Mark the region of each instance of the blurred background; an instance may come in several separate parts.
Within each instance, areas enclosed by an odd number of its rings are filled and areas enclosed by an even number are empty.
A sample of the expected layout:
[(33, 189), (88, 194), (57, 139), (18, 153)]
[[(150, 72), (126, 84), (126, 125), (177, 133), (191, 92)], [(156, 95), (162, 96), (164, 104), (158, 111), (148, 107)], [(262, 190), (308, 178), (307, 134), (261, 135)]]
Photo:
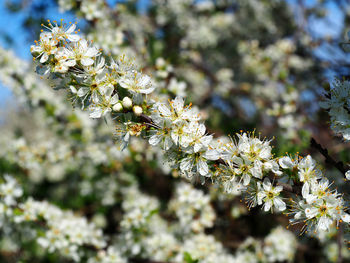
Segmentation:
[[(305, 155), (312, 154), (327, 172), (327, 177), (335, 181), (335, 185), (344, 190), (342, 177), (331, 167), (324, 163), (323, 157), (310, 146), (310, 139), (315, 138), (338, 160), (350, 163), (349, 144), (345, 143), (330, 130), (328, 114), (318, 104), (335, 78), (349, 78), (349, 58), (338, 45), (349, 40), (347, 32), (350, 28), (350, 5), (347, 1), (283, 0), (139, 0), (122, 1), (104, 0), (2, 0), (0, 7), (0, 174), (10, 173), (21, 181), (26, 196), (31, 196), (38, 200), (47, 200), (63, 209), (71, 209), (97, 223), (112, 240), (114, 236), (130, 231), (119, 226), (123, 218), (123, 203), (129, 196), (125, 190), (133, 186), (143, 193), (159, 201), (159, 215), (170, 222), (177, 221), (176, 209), (169, 205), (176, 196), (179, 179), (177, 173), (165, 164), (160, 153), (144, 142), (135, 140), (126, 151), (120, 152), (113, 139), (112, 120), (93, 121), (80, 109), (73, 109), (65, 93), (53, 91), (50, 82), (39, 78), (32, 63), (30, 47), (39, 36), (42, 25), (47, 19), (68, 22), (76, 22), (82, 33), (106, 53), (116, 58), (123, 54), (133, 58), (144, 72), (153, 76), (156, 81), (158, 95), (165, 99), (182, 96), (199, 108), (205, 118), (209, 131), (219, 137), (242, 131), (252, 131), (273, 141), (276, 157), (285, 153)], [(250, 251), (258, 261), (240, 261), (245, 262), (264, 262), (258, 248), (264, 244), (263, 239), (278, 225), (286, 226), (289, 220), (283, 215), (267, 214), (258, 209), (248, 211), (236, 195), (226, 196), (205, 185), (193, 185), (210, 198), (209, 204), (215, 210), (216, 217), (194, 231), (214, 236), (233, 255), (237, 250)], [(25, 235), (9, 230), (6, 238), (2, 238), (0, 244), (0, 262), (71, 262), (63, 258), (44, 253)], [(266, 262), (339, 262), (335, 232), (326, 237), (312, 238), (305, 235), (300, 237), (292, 257), (278, 260), (267, 257)], [(132, 251), (126, 244), (125, 253), (138, 262), (145, 254)], [(346, 262), (350, 256), (343, 243), (342, 261)], [(250, 236), (258, 241), (239, 246)], [(291, 233), (298, 235), (300, 229), (294, 227)], [(149, 225), (151, 235), (159, 236)], [(138, 235), (133, 242), (142, 238)]]

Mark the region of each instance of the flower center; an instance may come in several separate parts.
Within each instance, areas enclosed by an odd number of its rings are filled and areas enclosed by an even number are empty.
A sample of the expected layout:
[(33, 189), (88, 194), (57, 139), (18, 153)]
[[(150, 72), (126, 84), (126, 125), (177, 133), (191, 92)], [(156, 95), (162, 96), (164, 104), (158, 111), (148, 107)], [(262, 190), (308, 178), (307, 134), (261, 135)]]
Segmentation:
[(319, 211), (322, 216), (326, 214), (327, 212), (327, 206), (323, 205), (319, 207)]
[(241, 171), (244, 173), (246, 173), (249, 169), (250, 168), (246, 165), (242, 165), (241, 167)]
[(274, 197), (274, 193), (272, 192), (268, 192), (267, 195), (268, 198), (271, 199)]

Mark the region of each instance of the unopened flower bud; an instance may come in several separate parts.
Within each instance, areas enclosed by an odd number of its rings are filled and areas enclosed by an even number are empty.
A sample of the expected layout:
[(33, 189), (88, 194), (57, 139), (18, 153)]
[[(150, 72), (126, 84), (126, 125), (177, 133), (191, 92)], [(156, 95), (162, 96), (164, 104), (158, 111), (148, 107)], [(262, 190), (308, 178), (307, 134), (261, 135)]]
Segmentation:
[(122, 111), (123, 109), (123, 107), (121, 103), (120, 102), (116, 103), (113, 107), (113, 111), (118, 112)]
[(122, 106), (128, 109), (129, 109), (131, 108), (133, 103), (132, 104), (132, 100), (128, 97), (124, 97), (122, 101)]
[(34, 57), (39, 56), (37, 55), (41, 55), (40, 54), (35, 47), (37, 46), (31, 46), (30, 51), (33, 56)]
[(345, 174), (346, 179), (349, 180), (350, 180), (350, 170), (348, 170)]
[(143, 113), (143, 109), (139, 106), (137, 106), (137, 105), (133, 107), (133, 112), (136, 113), (134, 114), (138, 116), (142, 114)]

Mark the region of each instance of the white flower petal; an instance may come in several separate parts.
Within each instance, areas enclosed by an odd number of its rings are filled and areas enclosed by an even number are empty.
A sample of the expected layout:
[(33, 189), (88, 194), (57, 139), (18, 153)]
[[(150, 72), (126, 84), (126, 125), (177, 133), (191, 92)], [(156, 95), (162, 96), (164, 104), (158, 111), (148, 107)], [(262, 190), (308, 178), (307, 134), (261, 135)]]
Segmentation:
[(341, 217), (341, 218), (344, 222), (349, 223), (350, 221), (350, 215), (346, 213), (344, 213)]
[(41, 53), (43, 51), (41, 46), (33, 45), (32, 45), (30, 49), (30, 50), (32, 53), (36, 52), (37, 53)]
[(69, 34), (73, 33), (76, 27), (76, 25), (74, 22), (68, 29), (66, 32), (68, 34)]
[(269, 179), (266, 177), (263, 182), (263, 187), (265, 191), (271, 191), (272, 187), (272, 185)]
[(167, 106), (163, 104), (159, 104), (158, 107), (159, 112), (164, 116), (167, 117), (171, 116), (171, 112)]
[(193, 162), (192, 158), (187, 157), (189, 158), (183, 158), (185, 159), (181, 160), (180, 165), (180, 170), (183, 171), (190, 171), (192, 168), (192, 160)]
[(160, 135), (154, 135), (149, 138), (149, 143), (154, 146), (158, 144), (159, 144), (160, 140), (161, 142), (162, 136)]
[(208, 174), (209, 170), (207, 163), (202, 159), (200, 159), (197, 164), (197, 169), (202, 176), (206, 176)]
[(272, 201), (268, 199), (268, 201), (267, 199), (265, 203), (264, 204), (264, 211), (266, 211), (266, 212), (270, 210), (272, 205)]
[(209, 149), (211, 150), (207, 150), (204, 154), (203, 157), (209, 160), (218, 160), (220, 157), (220, 152), (218, 150), (214, 149)]
[(99, 52), (97, 48), (93, 47), (89, 47), (91, 48), (88, 48), (84, 55), (88, 57), (95, 57), (98, 53)]
[(275, 199), (274, 197), (273, 203), (274, 201), (274, 206), (275, 206), (277, 210), (282, 211), (284, 211), (286, 209), (286, 205), (285, 202), (283, 202), (281, 198), (277, 197)]
[(72, 42), (76, 42), (80, 40), (80, 36), (76, 34), (69, 34), (68, 36), (68, 40), (70, 40)]
[(250, 180), (250, 176), (248, 174), (244, 174), (243, 177), (243, 185), (246, 186), (249, 184)]
[(114, 95), (113, 96), (110, 101), (111, 104), (113, 105), (117, 103), (119, 101), (119, 97), (117, 93)]
[(79, 97), (83, 97), (84, 96), (90, 91), (90, 88), (88, 87), (82, 87), (78, 90), (77, 94)]
[(65, 60), (64, 65), (67, 67), (71, 67), (75, 66), (76, 62), (74, 59), (70, 59), (66, 61)]
[(302, 196), (305, 198), (309, 195), (310, 189), (308, 182), (305, 182), (302, 188)]
[(43, 53), (40, 59), (40, 63), (44, 63), (48, 60), (49, 56), (47, 53)]
[(177, 112), (180, 113), (183, 109), (184, 105), (184, 101), (183, 98), (182, 98), (178, 96), (172, 101), (172, 105)]
[(102, 109), (99, 107), (95, 107), (97, 108), (94, 108), (92, 112), (91, 112), (89, 116), (91, 117), (89, 118), (100, 118), (102, 115)]
[(294, 165), (290, 157), (288, 156), (287, 156), (280, 158), (278, 161), (278, 162), (281, 167), (281, 168), (286, 169), (288, 169), (293, 168), (293, 164)]
[(81, 64), (84, 66), (89, 66), (93, 64), (94, 62), (94, 60), (90, 58), (82, 58), (81, 60)]

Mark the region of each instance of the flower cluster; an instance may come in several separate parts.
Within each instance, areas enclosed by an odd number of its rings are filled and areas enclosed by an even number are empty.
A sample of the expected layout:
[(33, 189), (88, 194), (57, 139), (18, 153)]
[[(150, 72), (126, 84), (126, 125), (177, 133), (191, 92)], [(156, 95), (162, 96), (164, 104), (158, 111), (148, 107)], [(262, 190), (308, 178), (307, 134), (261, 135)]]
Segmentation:
[(291, 232), (287, 231), (281, 227), (277, 227), (265, 238), (264, 242), (264, 246), (263, 250), (268, 262), (285, 261), (291, 262), (294, 258), (294, 254), (297, 248), (297, 244), (295, 236)]
[(44, 201), (36, 201), (32, 198), (28, 198), (25, 202), (20, 202), (19, 198), (22, 196), (23, 191), (21, 187), (15, 179), (8, 175), (4, 176), (5, 182), (0, 182), (0, 207), (3, 212), (1, 216), (1, 221), (10, 221), (20, 225), (30, 222), (35, 222), (39, 226), (34, 235), (38, 244), (50, 253), (58, 252), (62, 255), (75, 261), (79, 262), (83, 253), (79, 248), (86, 246), (91, 246), (97, 248), (103, 248), (106, 244), (101, 229), (98, 229), (93, 223), (89, 223), (86, 218), (77, 216), (71, 211), (64, 211), (56, 206)]
[(182, 254), (180, 252), (174, 262), (191, 262), (195, 261), (207, 263), (222, 262), (226, 263), (231, 263), (236, 262), (234, 256), (229, 254), (226, 250), (221, 243), (217, 242), (212, 235), (198, 234), (186, 240), (181, 250)]
[[(327, 257), (328, 261), (334, 263), (338, 261), (339, 255), (339, 250), (338, 246), (336, 242), (331, 242), (331, 243), (327, 245), (324, 249), (324, 252)], [(349, 260), (350, 258), (350, 250), (345, 247), (343, 247), (341, 251), (341, 255), (344, 260)]]
[[(213, 263), (218, 261), (231, 263), (242, 262), (243, 258), (248, 258), (253, 260), (249, 262), (276, 262), (285, 260), (292, 261), (296, 248), (296, 239), (290, 231), (285, 230), (280, 227), (275, 229), (263, 240), (254, 239), (250, 237), (238, 248), (238, 252), (232, 255), (224, 247), (214, 236), (205, 234), (203, 227), (192, 229), (195, 231), (189, 231), (189, 227), (183, 223), (190, 222), (189, 215), (197, 216), (203, 219), (206, 213), (211, 217), (215, 215), (214, 211), (208, 212), (206, 206), (200, 206), (199, 198), (209, 201), (209, 196), (204, 194), (199, 190), (194, 189), (192, 185), (184, 182), (177, 185), (176, 192), (168, 206), (169, 212), (178, 209), (182, 210), (177, 215), (179, 222), (167, 222), (161, 216), (159, 203), (154, 198), (140, 192), (137, 187), (125, 188), (123, 191), (123, 209), (126, 213), (123, 216), (120, 226), (121, 233), (117, 237), (117, 242), (104, 250), (98, 252), (97, 257), (90, 259), (90, 262), (106, 262), (110, 259), (123, 262), (123, 258), (147, 258), (157, 261), (174, 262), (179, 263), (191, 261), (191, 260), (209, 263)], [(196, 219), (190, 216), (196, 222), (203, 221), (200, 219)], [(185, 196), (181, 198), (183, 191)]]
[(152, 145), (159, 145), (170, 154), (180, 155), (179, 168), (182, 173), (189, 177), (198, 174), (204, 177), (209, 177), (211, 173), (207, 162), (219, 159), (220, 155), (217, 149), (213, 148), (212, 142), (213, 136), (206, 134), (206, 128), (204, 124), (199, 122), (200, 120), (200, 115), (189, 105), (185, 107), (184, 100), (180, 97), (175, 97), (177, 98), (169, 102), (169, 106), (163, 103), (155, 103), (151, 116), (156, 128), (154, 132), (152, 130), (149, 142)]
[(264, 177), (264, 173), (268, 173), (271, 172), (277, 176), (281, 175), (278, 164), (274, 159), (271, 152), (272, 148), (270, 145), (270, 141), (266, 140), (261, 140), (252, 134), (242, 133), (244, 134), (237, 134), (238, 140), (237, 142), (232, 139), (227, 143), (223, 143), (221, 146), (222, 158), (230, 169), (223, 169), (223, 175), (220, 174), (221, 170), (219, 168), (219, 176), (220, 176), (219, 180), (223, 180), (227, 190), (230, 191), (230, 188), (234, 188), (238, 186), (240, 188), (248, 186), (250, 183), (252, 178), (261, 179)]
[(350, 218), (349, 214), (345, 213), (346, 206), (342, 197), (336, 190), (329, 190), (329, 183), (327, 179), (322, 179), (311, 184), (305, 183), (303, 186), (302, 192), (303, 200), (299, 201), (294, 204), (294, 219), (291, 220), (292, 223), (302, 222), (306, 222), (305, 224), (307, 231), (324, 231), (329, 230), (332, 224), (336, 223), (337, 227), (339, 223), (343, 222), (350, 223)]
[(320, 103), (320, 106), (328, 110), (329, 116), (330, 114), (331, 127), (335, 132), (341, 134), (345, 140), (350, 140), (350, 82), (346, 80), (345, 81), (335, 80), (332, 86), (326, 95), (325, 100)]
[(303, 184), (301, 192), (303, 198), (293, 201), (292, 210), (292, 214), (294, 214), (294, 218), (290, 220), (292, 224), (303, 222), (305, 223), (304, 228), (307, 231), (316, 233), (319, 231), (325, 231), (330, 229), (331, 225), (336, 223), (337, 227), (340, 222), (350, 223), (350, 215), (344, 211), (346, 211), (346, 206), (342, 197), (336, 190), (329, 190), (330, 185), (328, 180), (324, 178), (321, 171), (316, 167), (316, 163), (309, 155), (304, 158), (297, 158), (293, 159), (288, 156), (281, 158), (279, 162), (282, 168), (286, 169), (289, 177), (297, 177)]
[(122, 258), (120, 251), (114, 247), (110, 246), (107, 250), (103, 250), (99, 251), (97, 256), (93, 258), (89, 258), (88, 263), (126, 263), (127, 261), (123, 256)]
[(77, 34), (72, 34), (75, 28), (75, 23), (65, 30), (65, 23), (60, 26), (54, 25), (49, 21), (49, 27), (44, 26), (51, 31), (42, 32), (39, 40), (31, 48), (34, 59), (40, 58), (40, 64), (37, 69), (38, 73), (54, 78), (59, 74), (65, 74), (69, 73), (69, 83), (62, 83), (62, 85), (70, 84), (69, 87), (72, 100), (81, 104), (82, 108), (89, 107), (91, 118), (100, 118), (110, 112), (120, 112), (133, 110), (138, 115), (142, 114), (143, 110), (143, 96), (151, 93), (155, 88), (150, 77), (137, 71), (131, 61), (122, 56), (116, 61), (112, 59), (109, 65), (107, 65), (99, 50), (93, 45), (85, 39), (79, 38)]
[(245, 240), (239, 247), (236, 256), (236, 262), (280, 262), (284, 261), (289, 262), (293, 262), (295, 252), (297, 248), (297, 242), (295, 236), (290, 232), (286, 230), (281, 227), (277, 227), (271, 231), (269, 235), (261, 242), (260, 241), (250, 237)]
[(1, 183), (0, 186), (0, 195), (3, 199), (4, 204), (7, 206), (12, 206), (17, 204), (17, 203), (16, 199), (22, 196), (23, 192), (22, 188), (18, 185), (17, 181), (12, 177), (8, 175), (4, 175), (4, 178), (5, 182)]
[(198, 232), (202, 232), (204, 228), (213, 226), (213, 222), (215, 218), (215, 214), (210, 204), (210, 198), (208, 195), (204, 195), (203, 192), (195, 189), (191, 185), (182, 183), (176, 187), (176, 193), (175, 198), (173, 198), (169, 205), (170, 210), (175, 212), (181, 226), (181, 228), (187, 232), (191, 231)]
[(117, 247), (128, 257), (132, 257), (149, 258), (158, 261), (167, 261), (174, 256), (180, 245), (177, 240), (173, 232), (173, 229), (168, 226), (166, 221), (159, 215), (160, 211), (159, 201), (154, 198), (142, 193), (138, 188), (138, 186), (123, 189), (123, 201), (122, 205), (124, 212), (123, 217), (120, 223), (121, 234), (117, 236), (117, 241), (115, 245)]
[(38, 238), (37, 241), (40, 245), (51, 253), (58, 251), (76, 261), (80, 261), (80, 257), (78, 247), (84, 245), (90, 245), (97, 248), (104, 247), (106, 244), (102, 236), (102, 231), (98, 229), (92, 224), (87, 222), (86, 218), (77, 217), (71, 212), (62, 210), (46, 202), (40, 202), (29, 199), (19, 207), (23, 210), (23, 214), (14, 219), (18, 221), (34, 221), (42, 218), (46, 223), (48, 229), (43, 236)]

